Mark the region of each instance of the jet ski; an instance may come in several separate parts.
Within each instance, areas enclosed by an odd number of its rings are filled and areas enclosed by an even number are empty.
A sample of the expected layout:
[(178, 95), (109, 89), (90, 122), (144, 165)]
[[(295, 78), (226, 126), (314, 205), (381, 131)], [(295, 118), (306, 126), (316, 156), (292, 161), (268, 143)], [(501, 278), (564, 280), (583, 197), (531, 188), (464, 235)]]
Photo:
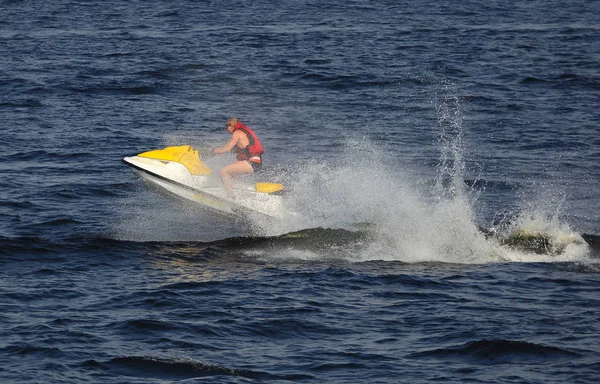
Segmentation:
[(251, 215), (260, 215), (275, 218), (284, 218), (288, 213), (285, 206), (284, 195), (285, 189), (282, 184), (269, 182), (260, 182), (250, 183), (237, 179), (234, 183), (234, 199), (228, 196), (219, 176), (214, 174), (211, 168), (207, 166), (200, 156), (200, 152), (189, 145), (167, 147), (163, 149), (144, 152), (137, 155), (123, 158), (123, 162), (131, 168), (144, 181), (158, 188), (159, 192), (166, 192), (199, 204), (208, 209), (227, 216), (242, 217), (247, 217)]

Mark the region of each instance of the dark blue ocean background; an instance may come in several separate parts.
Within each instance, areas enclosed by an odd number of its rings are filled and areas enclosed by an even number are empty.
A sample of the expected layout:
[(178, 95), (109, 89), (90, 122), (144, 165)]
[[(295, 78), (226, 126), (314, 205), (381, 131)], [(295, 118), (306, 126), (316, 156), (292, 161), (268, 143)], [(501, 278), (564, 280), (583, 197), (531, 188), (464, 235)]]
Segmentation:
[[(255, 0), (193, 1), (0, 1), (0, 383), (399, 383), (599, 383), (600, 374), (600, 2), (585, 0), (480, 1)], [(264, 220), (234, 221), (147, 189), (121, 161), (122, 157), (175, 144), (211, 149), (226, 142), (225, 119), (235, 115), (259, 134), (266, 149), (264, 177), (286, 184), (290, 207), (303, 215), (280, 223)], [(541, 236), (535, 244), (510, 241), (515, 233)], [(229, 158), (206, 160), (214, 168)]]

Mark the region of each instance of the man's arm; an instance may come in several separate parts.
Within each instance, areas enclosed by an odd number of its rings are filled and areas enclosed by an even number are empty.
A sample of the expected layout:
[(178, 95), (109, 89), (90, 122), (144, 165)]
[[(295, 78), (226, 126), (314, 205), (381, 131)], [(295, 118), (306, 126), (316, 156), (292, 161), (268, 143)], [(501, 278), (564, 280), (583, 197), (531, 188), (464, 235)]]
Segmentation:
[(240, 139), (240, 134), (244, 134), (242, 132), (238, 131), (237, 131), (232, 134), (232, 138), (231, 139), (227, 144), (222, 147), (213, 150), (213, 153), (218, 154), (228, 152), (230, 151), (236, 146)]

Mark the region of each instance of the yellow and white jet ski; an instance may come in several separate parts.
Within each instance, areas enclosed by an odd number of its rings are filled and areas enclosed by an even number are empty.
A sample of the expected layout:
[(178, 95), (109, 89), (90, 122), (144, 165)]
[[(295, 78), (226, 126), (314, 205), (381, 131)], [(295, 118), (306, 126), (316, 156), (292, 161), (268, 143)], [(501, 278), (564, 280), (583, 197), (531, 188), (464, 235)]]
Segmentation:
[(214, 174), (201, 158), (198, 151), (188, 145), (182, 145), (144, 152), (134, 156), (124, 158), (123, 162), (129, 166), (144, 180), (173, 194), (204, 206), (218, 213), (233, 216), (246, 216), (257, 213), (263, 215), (276, 218), (282, 218), (288, 213), (285, 207), (283, 194), (284, 188), (283, 184), (266, 182), (248, 183), (238, 180), (234, 181), (234, 190), (235, 198), (229, 198), (219, 176)]

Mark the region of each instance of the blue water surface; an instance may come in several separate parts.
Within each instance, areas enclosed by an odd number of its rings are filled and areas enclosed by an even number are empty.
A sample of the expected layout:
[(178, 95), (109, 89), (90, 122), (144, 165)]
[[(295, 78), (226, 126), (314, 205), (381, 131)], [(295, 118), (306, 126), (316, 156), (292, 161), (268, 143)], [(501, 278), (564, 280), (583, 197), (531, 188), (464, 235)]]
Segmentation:
[[(600, 375), (600, 266), (600, 141), (598, 137), (600, 118), (600, 3), (591, 1), (306, 1), (25, 1), (0, 2), (0, 139), (3, 149), (0, 158), (0, 382), (7, 383), (325, 382), (330, 383), (464, 382), (485, 383), (596, 383)], [(266, 149), (264, 177), (284, 183), (290, 192), (290, 206), (302, 216), (279, 223), (263, 220), (235, 221), (149, 190), (121, 162), (122, 157), (171, 145), (187, 144), (206, 150), (226, 142), (225, 120), (235, 115), (257, 132)], [(515, 233), (543, 236), (544, 243), (511, 243)], [(228, 162), (228, 157), (206, 160), (212, 168)]]

